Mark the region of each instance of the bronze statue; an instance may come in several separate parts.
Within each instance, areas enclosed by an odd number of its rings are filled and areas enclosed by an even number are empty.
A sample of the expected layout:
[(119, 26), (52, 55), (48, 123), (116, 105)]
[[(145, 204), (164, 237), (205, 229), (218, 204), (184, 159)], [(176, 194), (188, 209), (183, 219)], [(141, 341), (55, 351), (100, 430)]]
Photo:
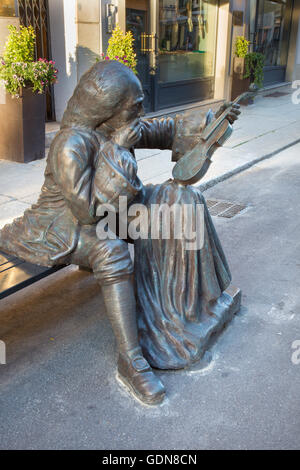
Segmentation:
[[(83, 75), (68, 104), (59, 131), (52, 144), (48, 156), (44, 182), (38, 201), (20, 217), (0, 230), (0, 249), (30, 262), (41, 265), (75, 264), (91, 268), (100, 284), (106, 308), (119, 347), (118, 376), (137, 398), (148, 404), (161, 403), (166, 389), (153, 372), (145, 357), (157, 368), (182, 367), (199, 357), (199, 345), (190, 341), (186, 322), (178, 325), (178, 317), (194, 321), (193, 338), (201, 326), (201, 317), (204, 311), (211, 316), (230, 309), (230, 298), (224, 291), (230, 282), (229, 270), (210, 217), (206, 210), (205, 245), (201, 253), (189, 254), (182, 272), (177, 262), (178, 277), (173, 277), (164, 250), (169, 250), (172, 262), (176, 262), (176, 251), (181, 248), (166, 240), (158, 246), (150, 240), (135, 241), (135, 248), (138, 254), (135, 259), (140, 338), (139, 343), (133, 279), (134, 270), (126, 241), (119, 238), (102, 240), (97, 237), (98, 209), (102, 204), (110, 204), (117, 209), (119, 196), (126, 196), (129, 204), (138, 200), (147, 205), (151, 199), (169, 202), (169, 197), (204, 203), (204, 198), (197, 189), (172, 180), (156, 187), (143, 185), (138, 176), (133, 147), (173, 149), (180, 119), (141, 119), (143, 112), (143, 94), (140, 82), (130, 69), (115, 61), (98, 62)], [(161, 280), (149, 273), (149, 263), (155, 262), (150, 252), (154, 250), (159, 258), (156, 273), (161, 272)], [(227, 121), (233, 123), (239, 113), (237, 107), (231, 107), (226, 116)], [(176, 283), (188, 281), (189, 291), (184, 293)], [(204, 128), (216, 117), (208, 113), (204, 118)], [(226, 110), (224, 105), (219, 111), (218, 116)], [(174, 299), (167, 296), (174, 291)], [(174, 362), (174, 353), (180, 360)], [(188, 306), (189, 312), (182, 311)], [(177, 335), (184, 334), (181, 340)]]

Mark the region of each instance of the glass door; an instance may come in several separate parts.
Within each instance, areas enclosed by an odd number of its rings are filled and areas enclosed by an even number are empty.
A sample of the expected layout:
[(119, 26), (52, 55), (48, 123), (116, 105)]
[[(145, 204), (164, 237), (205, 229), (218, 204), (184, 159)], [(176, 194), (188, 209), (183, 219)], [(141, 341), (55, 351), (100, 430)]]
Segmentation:
[(154, 99), (152, 97), (153, 93), (150, 72), (150, 58), (149, 53), (145, 51), (145, 40), (144, 35), (149, 33), (150, 15), (150, 0), (126, 0), (126, 31), (131, 31), (134, 38), (134, 46), (137, 57), (137, 70), (139, 78), (142, 84), (145, 98), (144, 101), (144, 105), (146, 112), (152, 111), (153, 109), (152, 103)]
[(217, 22), (218, 0), (126, 0), (126, 29), (132, 31), (134, 37), (138, 63), (137, 70), (144, 89), (146, 111), (155, 111), (206, 99), (213, 98), (214, 94), (216, 38), (217, 34)]

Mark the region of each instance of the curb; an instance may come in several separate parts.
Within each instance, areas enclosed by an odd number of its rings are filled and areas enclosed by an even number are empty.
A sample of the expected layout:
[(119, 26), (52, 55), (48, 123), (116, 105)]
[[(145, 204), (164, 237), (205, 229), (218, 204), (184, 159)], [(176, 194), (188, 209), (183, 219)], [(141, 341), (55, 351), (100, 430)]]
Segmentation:
[(198, 188), (203, 192), (219, 183), (228, 179), (250, 168), (258, 163), (262, 161), (270, 158), (295, 145), (300, 143), (300, 138), (299, 138), (277, 149), (272, 152), (252, 160), (236, 168), (208, 181), (205, 183), (199, 185)]

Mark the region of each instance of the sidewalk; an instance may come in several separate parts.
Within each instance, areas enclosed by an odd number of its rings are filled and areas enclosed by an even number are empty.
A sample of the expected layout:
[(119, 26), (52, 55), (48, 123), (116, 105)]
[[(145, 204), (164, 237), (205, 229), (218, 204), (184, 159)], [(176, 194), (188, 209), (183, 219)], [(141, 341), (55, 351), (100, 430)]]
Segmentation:
[[(213, 158), (213, 163), (201, 183), (201, 189), (204, 190), (225, 179), (250, 167), (259, 161), (263, 160), (300, 141), (300, 106), (292, 103), (291, 95), (293, 91), (289, 85), (278, 89), (266, 91), (263, 95), (257, 96), (253, 105), (241, 107), (242, 113), (234, 128), (233, 134), (224, 147), (217, 150)], [(42, 184), (46, 160), (41, 160), (26, 164), (16, 163), (0, 160), (0, 227), (19, 216), (36, 201)], [(136, 151), (139, 168), (139, 175), (144, 183), (159, 183), (169, 178), (174, 164), (171, 160), (171, 152), (165, 150), (141, 149)], [(54, 122), (49, 129), (51, 133), (56, 130)]]

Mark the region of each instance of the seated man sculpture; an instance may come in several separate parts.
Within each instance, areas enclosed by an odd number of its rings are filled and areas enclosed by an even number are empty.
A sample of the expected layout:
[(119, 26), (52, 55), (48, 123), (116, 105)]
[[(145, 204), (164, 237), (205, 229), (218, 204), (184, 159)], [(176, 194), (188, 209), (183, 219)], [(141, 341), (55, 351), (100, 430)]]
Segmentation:
[[(144, 187), (137, 175), (137, 165), (132, 151), (133, 147), (172, 149), (176, 128), (176, 119), (141, 119), (143, 112), (143, 94), (140, 82), (130, 69), (115, 61), (98, 62), (83, 75), (68, 103), (59, 131), (51, 145), (46, 165), (45, 178), (38, 201), (19, 218), (4, 227), (0, 232), (0, 249), (32, 263), (47, 266), (63, 264), (75, 264), (91, 268), (101, 287), (107, 314), (112, 325), (119, 349), (118, 376), (136, 397), (148, 404), (161, 403), (165, 394), (165, 388), (156, 376), (144, 356), (138, 338), (136, 307), (133, 280), (133, 266), (126, 241), (119, 239), (100, 240), (96, 233), (96, 227), (100, 218), (97, 214), (100, 204), (109, 203), (118, 207), (118, 196), (126, 196), (129, 204), (139, 195), (145, 194)], [(232, 123), (237, 117), (238, 111), (234, 108), (227, 116)]]

